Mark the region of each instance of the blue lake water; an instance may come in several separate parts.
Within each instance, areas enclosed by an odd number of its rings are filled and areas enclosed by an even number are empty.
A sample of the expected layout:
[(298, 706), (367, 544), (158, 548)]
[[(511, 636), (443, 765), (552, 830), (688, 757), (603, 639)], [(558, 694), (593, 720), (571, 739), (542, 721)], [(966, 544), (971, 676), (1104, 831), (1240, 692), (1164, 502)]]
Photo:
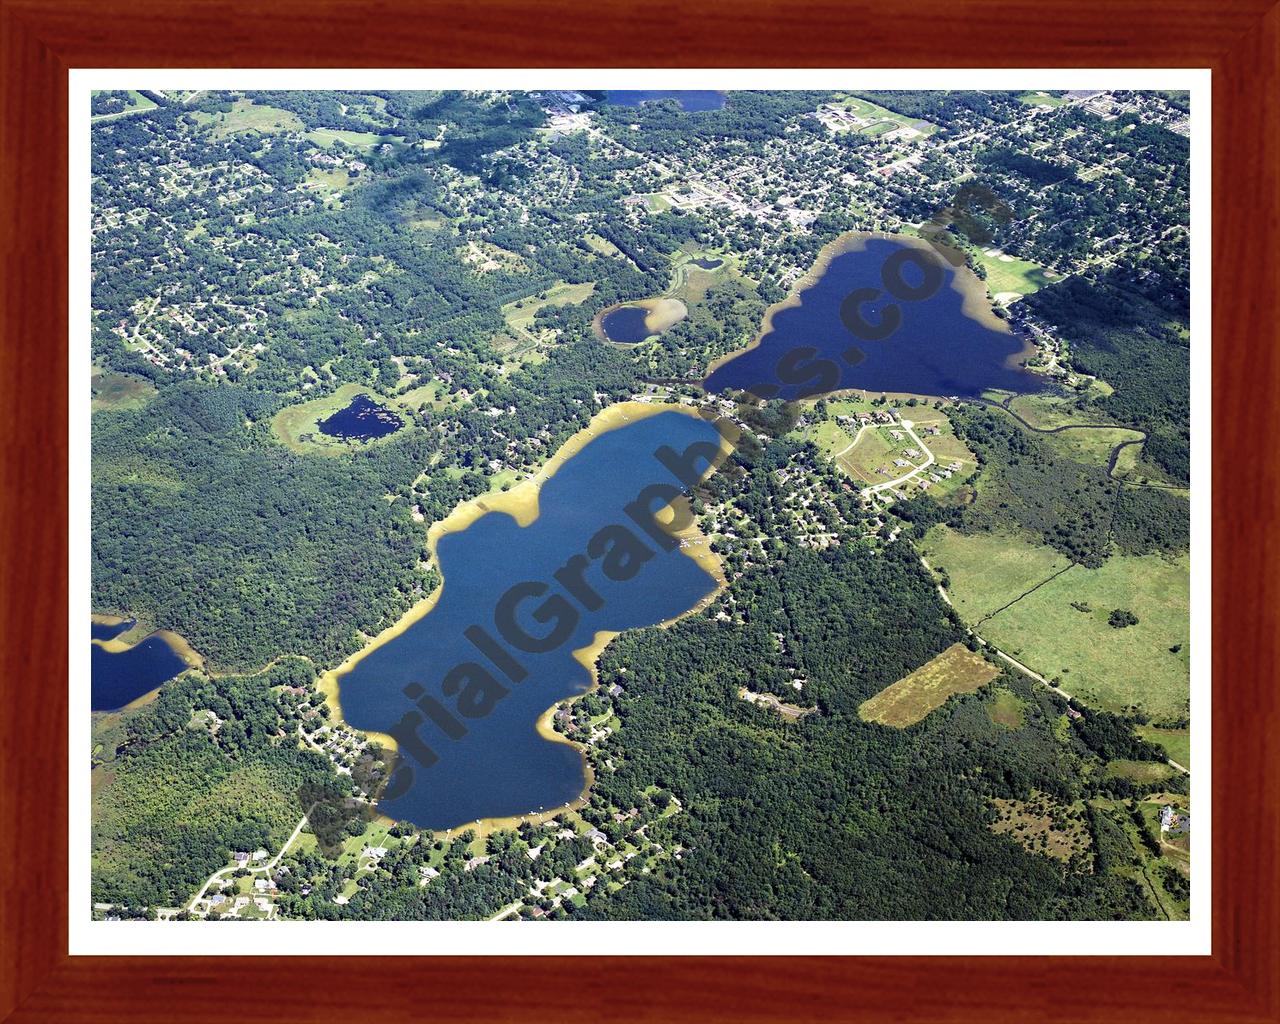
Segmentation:
[(364, 394), (355, 397), (349, 405), (317, 424), (319, 431), (328, 436), (345, 439), (366, 440), (382, 437), (399, 430), (403, 424), (399, 417)]
[(667, 99), (675, 99), (684, 111), (694, 112), (718, 109), (724, 107), (726, 95), (723, 91), (705, 90), (661, 90), (625, 91), (609, 90), (606, 95), (609, 103), (622, 106), (637, 107), (644, 103)]
[[(151, 636), (137, 645), (118, 653), (109, 652), (97, 644), (91, 644), (91, 708), (95, 711), (112, 711), (121, 708), (183, 672), (187, 667), (185, 662), (161, 636)], [(114, 626), (92, 623), (92, 639), (109, 640), (131, 627), (133, 623), (128, 622)]]
[[(951, 286), (956, 271), (940, 257), (934, 262), (944, 276), (941, 285), (926, 298), (904, 300), (889, 293), (882, 273), (906, 246), (891, 239), (869, 239), (864, 250), (844, 253), (834, 258), (816, 282), (799, 293), (800, 304), (775, 312), (770, 329), (758, 345), (712, 371), (705, 383), (707, 391), (748, 390), (767, 398), (760, 386), (776, 386), (776, 397), (792, 398), (850, 388), (940, 396), (976, 396), (986, 389), (1003, 389), (1023, 393), (1045, 389), (1045, 380), (1017, 366), (1017, 357), (1026, 350), (1023, 341), (963, 313), (963, 296)], [(895, 280), (924, 291), (925, 273), (910, 261), (902, 263)], [(856, 335), (842, 316), (842, 307), (847, 317), (852, 310), (866, 326)], [(859, 289), (878, 293), (878, 298), (854, 302), (849, 295)], [(825, 373), (812, 362), (819, 359), (829, 361)], [(796, 351), (806, 347), (818, 350), (812, 357)], [(877, 340), (866, 335), (884, 330), (886, 336)], [(795, 359), (789, 367), (780, 370), (788, 356)]]
[(620, 343), (635, 343), (643, 341), (654, 332), (646, 326), (648, 312), (645, 308), (636, 306), (623, 306), (606, 314), (601, 320), (601, 328), (609, 340)]
[(91, 639), (110, 640), (130, 629), (135, 624), (135, 620), (126, 620), (113, 624), (109, 624), (91, 621)]
[[(524, 528), (506, 513), (490, 512), (463, 531), (442, 536), (436, 549), (445, 583), (436, 606), (407, 630), (367, 655), (339, 680), (343, 716), (353, 727), (395, 734), (401, 751), (397, 769), (379, 805), (383, 813), (437, 830), (483, 818), (512, 816), (562, 805), (580, 796), (586, 782), (580, 750), (539, 736), (534, 724), (554, 702), (589, 688), (592, 676), (571, 653), (591, 643), (597, 631), (638, 628), (682, 614), (715, 589), (715, 579), (678, 549), (666, 550), (623, 510), (650, 484), (682, 485), (654, 454), (664, 445), (681, 454), (698, 441), (714, 453), (719, 435), (706, 420), (668, 411), (598, 435), (541, 486), (539, 518)], [(517, 583), (548, 587), (516, 604), (513, 622), (534, 639), (563, 630), (552, 650), (532, 653), (518, 649), (500, 623), (499, 600)], [(474, 717), (462, 712), (476, 670), (467, 668), (468, 680), (450, 694), (446, 675), (469, 662), (508, 692), (503, 696), (484, 682), (482, 689), (491, 699), (470, 705)], [(436, 700), (467, 733), (452, 739), (423, 708), (425, 699)], [(463, 633), (471, 626), (480, 626), (499, 654), (490, 655)], [(567, 583), (555, 573), (578, 554), (588, 563)], [(403, 738), (406, 713), (427, 755)], [(513, 681), (502, 666), (526, 671), (523, 681)], [(590, 592), (582, 594), (576, 581), (585, 581)], [(620, 530), (642, 546), (621, 540)]]

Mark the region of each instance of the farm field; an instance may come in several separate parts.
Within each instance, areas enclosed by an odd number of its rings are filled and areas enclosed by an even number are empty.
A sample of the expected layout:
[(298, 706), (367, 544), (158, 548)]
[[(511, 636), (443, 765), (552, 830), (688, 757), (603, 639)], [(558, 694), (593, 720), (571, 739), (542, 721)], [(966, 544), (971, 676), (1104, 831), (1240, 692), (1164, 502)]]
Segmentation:
[(344, 169), (331, 169), (311, 168), (308, 173), (307, 180), (315, 189), (316, 193), (326, 199), (330, 199), (340, 196), (351, 184), (352, 180), (348, 172)]
[[(1139, 708), (1156, 720), (1185, 718), (1189, 699), (1189, 560), (1185, 555), (1175, 559), (1158, 555), (1130, 556), (1113, 555), (1098, 570), (1075, 566), (986, 620), (979, 631), (985, 638), (1086, 703), (1113, 712)], [(1118, 629), (1108, 624), (1109, 613), (1118, 608), (1133, 611), (1138, 624)]]
[(954, 694), (975, 692), (1000, 674), (996, 667), (960, 643), (956, 643), (905, 677), (892, 684), (862, 704), (858, 712), (864, 720), (898, 728), (905, 728), (922, 720)]
[(943, 524), (931, 529), (919, 546), (934, 571), (949, 577), (948, 594), (965, 623), (972, 625), (1013, 601), (1057, 572), (1067, 568), (1071, 562), (1066, 556), (1052, 548), (1017, 537), (1003, 534), (961, 534)]

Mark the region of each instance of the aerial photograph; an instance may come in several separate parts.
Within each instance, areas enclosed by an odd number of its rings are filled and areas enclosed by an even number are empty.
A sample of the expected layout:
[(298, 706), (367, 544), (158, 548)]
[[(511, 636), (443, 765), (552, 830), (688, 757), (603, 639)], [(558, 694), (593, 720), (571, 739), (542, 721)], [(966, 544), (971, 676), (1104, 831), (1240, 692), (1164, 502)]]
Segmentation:
[(1191, 95), (1138, 90), (587, 90), (567, 71), (563, 90), (88, 90), (91, 216), (91, 396), (91, 503), (91, 672), (71, 713), (90, 719), (91, 915), (92, 921), (1187, 921), (1191, 915)]

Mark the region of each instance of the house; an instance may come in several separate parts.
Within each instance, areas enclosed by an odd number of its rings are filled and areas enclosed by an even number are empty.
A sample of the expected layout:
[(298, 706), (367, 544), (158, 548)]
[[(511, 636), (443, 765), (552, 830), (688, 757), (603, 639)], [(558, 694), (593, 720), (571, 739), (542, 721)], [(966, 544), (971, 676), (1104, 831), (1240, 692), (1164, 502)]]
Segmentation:
[(209, 904), (212, 906), (216, 906), (220, 905), (226, 901), (226, 896), (220, 893), (214, 895), (209, 898)]
[(386, 856), (387, 852), (387, 848), (379, 846), (375, 847), (365, 846), (360, 856), (368, 858), (380, 859)]
[(487, 855), (481, 855), (470, 858), (464, 866), (464, 870), (469, 872), (480, 866), (486, 864), (491, 858)]
[(1172, 805), (1166, 805), (1161, 808), (1160, 817), (1161, 832), (1168, 831), (1176, 818)]
[(596, 845), (608, 842), (607, 836), (602, 832), (597, 829), (593, 828), (584, 834)]
[(579, 873), (586, 871), (595, 865), (596, 861), (594, 855), (586, 858), (576, 865), (575, 871)]
[(246, 852), (235, 852), (232, 857), (238, 865), (243, 865), (249, 858), (249, 854)]
[(619, 695), (624, 691), (620, 684), (615, 683), (609, 687), (607, 692), (611, 696), (615, 697)]
[(265, 860), (269, 855), (267, 850), (263, 849), (259, 849), (252, 854), (253, 861), (258, 861)]

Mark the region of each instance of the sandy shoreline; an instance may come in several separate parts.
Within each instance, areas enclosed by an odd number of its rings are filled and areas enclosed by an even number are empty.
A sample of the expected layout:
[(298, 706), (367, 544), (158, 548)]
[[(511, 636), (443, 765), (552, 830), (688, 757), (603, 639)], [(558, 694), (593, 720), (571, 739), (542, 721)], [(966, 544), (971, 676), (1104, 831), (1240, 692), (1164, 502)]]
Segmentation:
[[(722, 355), (709, 364), (704, 377), (704, 381), (725, 365), (758, 347), (773, 328), (773, 319), (779, 312), (800, 306), (802, 293), (817, 283), (835, 259), (846, 253), (864, 251), (871, 240), (883, 240), (918, 249), (960, 255), (958, 251), (941, 245), (936, 246), (919, 237), (895, 233), (854, 231), (842, 234), (821, 249), (808, 271), (796, 281), (785, 298), (767, 308), (759, 330), (747, 346)], [(944, 260), (953, 273), (949, 274), (951, 288), (961, 296), (963, 314), (991, 329), (1007, 334), (1011, 333), (1008, 323), (995, 315), (986, 299), (986, 286), (962, 261), (957, 267)], [(1018, 358), (1027, 353), (1017, 353), (1013, 358)]]
[[(462, 504), (428, 529), (428, 546), (442, 580), (435, 590), (338, 666), (321, 674), (316, 685), (330, 706), (333, 721), (346, 723), (341, 710), (339, 681), (370, 653), (404, 633), (436, 607), (447, 581), (436, 555), (440, 539), (447, 534), (464, 531), (489, 512), (505, 512), (524, 528), (538, 519), (540, 488), (559, 468), (599, 435), (668, 411), (705, 419), (687, 406), (625, 401), (602, 409), (584, 429), (571, 436), (537, 472), (506, 491), (483, 495)], [(592, 682), (582, 693), (557, 699), (536, 721), (535, 730), (547, 741), (567, 743), (579, 750), (583, 763), (585, 782), (583, 791), (571, 802), (537, 813), (460, 823), (449, 830), (474, 829), (481, 835), (525, 822), (544, 821), (560, 813), (582, 806), (595, 779), (583, 746), (554, 731), (550, 724), (557, 705), (579, 699), (598, 688), (597, 658), (617, 632), (598, 631), (591, 644), (574, 651), (574, 657), (591, 672)], [(720, 560), (695, 525), (673, 534), (688, 544), (681, 550), (717, 581), (714, 590), (681, 615), (657, 624), (661, 628), (704, 608), (726, 584)], [(393, 738), (381, 732), (359, 729), (390, 753), (397, 749)], [(721, 438), (721, 459), (701, 477), (705, 481), (733, 451), (732, 439)], [(676, 514), (670, 506), (658, 514), (660, 522), (670, 523)]]

